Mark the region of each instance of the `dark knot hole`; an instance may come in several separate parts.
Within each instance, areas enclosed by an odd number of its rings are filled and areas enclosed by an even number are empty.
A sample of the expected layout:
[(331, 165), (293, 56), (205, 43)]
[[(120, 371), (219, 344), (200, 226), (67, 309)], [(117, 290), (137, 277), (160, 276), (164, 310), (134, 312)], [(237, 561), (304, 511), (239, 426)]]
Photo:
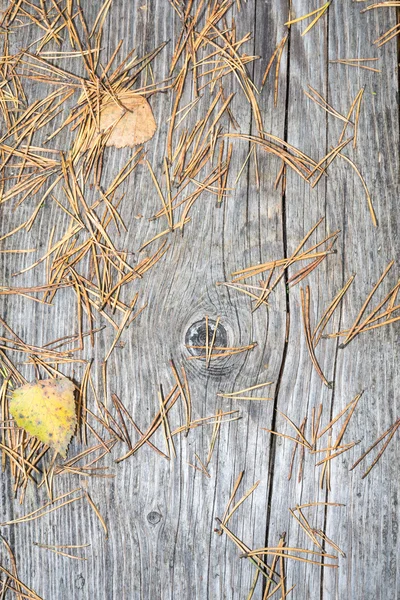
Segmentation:
[[(188, 329), (185, 336), (185, 344), (188, 350), (191, 355), (205, 355), (206, 351), (205, 348), (198, 348), (198, 346), (206, 346), (207, 340), (207, 327), (206, 320), (205, 318), (192, 324)], [(216, 328), (216, 321), (209, 318), (208, 321), (208, 343), (211, 345), (215, 330), (216, 330), (214, 342), (214, 347), (224, 348), (227, 347), (228, 336), (225, 327), (220, 323), (218, 323), (218, 327)]]

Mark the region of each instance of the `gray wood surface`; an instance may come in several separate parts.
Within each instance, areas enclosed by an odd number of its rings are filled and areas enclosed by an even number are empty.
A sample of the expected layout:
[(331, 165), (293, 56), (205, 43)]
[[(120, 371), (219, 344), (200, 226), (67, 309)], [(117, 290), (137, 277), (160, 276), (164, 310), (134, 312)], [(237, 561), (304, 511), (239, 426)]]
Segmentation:
[[(289, 169), (285, 194), (273, 186), (280, 162), (259, 150), (260, 186), (256, 185), (253, 161), (249, 162), (234, 190), (218, 209), (214, 196), (205, 194), (195, 203), (184, 235), (170, 235), (168, 254), (134, 287), (148, 307), (123, 335), (124, 346), (115, 350), (109, 362), (108, 393), (117, 393), (143, 431), (158, 409), (157, 390), (160, 382), (168, 389), (173, 383), (169, 360), (187, 368), (195, 418), (215, 414), (218, 409), (239, 409), (241, 419), (221, 426), (208, 478), (187, 464), (207, 455), (213, 426), (199, 428), (176, 440), (176, 460), (166, 461), (146, 446), (125, 462), (114, 464), (118, 452), (105, 459), (115, 478), (81, 480), (71, 475), (56, 480), (56, 493), (64, 493), (82, 484), (89, 492), (108, 525), (108, 540), (90, 506), (80, 501), (32, 522), (0, 529), (14, 550), (21, 579), (46, 600), (149, 600), (246, 600), (254, 577), (254, 569), (227, 537), (214, 534), (216, 516), (221, 518), (239, 471), (246, 471), (238, 497), (260, 479), (258, 488), (230, 521), (231, 529), (250, 547), (276, 546), (284, 530), (292, 546), (307, 547), (308, 541), (287, 510), (297, 504), (319, 501), (343, 503), (345, 507), (321, 507), (307, 513), (314, 527), (323, 529), (346, 553), (335, 570), (287, 560), (287, 587), (296, 586), (289, 596), (297, 600), (390, 600), (399, 592), (398, 522), (398, 435), (393, 440), (375, 469), (362, 481), (360, 468), (348, 471), (355, 460), (397, 418), (400, 352), (398, 323), (358, 337), (342, 351), (337, 340), (323, 340), (316, 351), (322, 368), (334, 388), (324, 386), (309, 360), (301, 317), (299, 285), (287, 293), (284, 279), (271, 298), (269, 310), (262, 306), (252, 314), (249, 298), (215, 283), (229, 280), (231, 271), (291, 254), (301, 239), (322, 216), (325, 235), (340, 228), (337, 251), (300, 285), (311, 285), (311, 318), (314, 323), (351, 274), (358, 274), (329, 330), (350, 327), (368, 293), (389, 261), (399, 256), (399, 59), (396, 39), (377, 49), (371, 42), (396, 23), (396, 8), (359, 13), (364, 3), (334, 0), (324, 18), (302, 38), (303, 23), (293, 26), (282, 57), (278, 107), (273, 108), (273, 72), (259, 98), (265, 129), (319, 160), (336, 144), (343, 124), (309, 100), (302, 91), (310, 85), (344, 115), (360, 87), (365, 86), (360, 118), (358, 148), (349, 152), (367, 182), (380, 226), (372, 226), (362, 185), (347, 162), (336, 159), (327, 176), (313, 189)], [(331, 491), (321, 490), (315, 456), (306, 456), (302, 482), (297, 479), (297, 461), (290, 482), (287, 477), (293, 443), (270, 435), (263, 428), (291, 433), (275, 409), (282, 411), (298, 424), (322, 403), (324, 425), (361, 390), (366, 390), (346, 432), (346, 441), (361, 440), (360, 444), (332, 462)], [(121, 38), (126, 52), (135, 46), (141, 55), (167, 40), (172, 40), (153, 64), (158, 81), (166, 77), (179, 26), (175, 12), (167, 0), (114, 0), (105, 28), (104, 53), (109, 56)], [(19, 297), (1, 297), (1, 315), (22, 339), (37, 346), (72, 332), (76, 323), (76, 303), (71, 289), (58, 293), (51, 308)], [(248, 0), (232, 7), (239, 37), (253, 31), (247, 52), (262, 57), (248, 68), (257, 86), (275, 47), (285, 34), (289, 8), (287, 0)], [(119, 247), (137, 255), (140, 245), (165, 226), (149, 219), (161, 206), (145, 165), (140, 165), (120, 189), (127, 194), (120, 210), (128, 229), (118, 240)], [(189, 327), (207, 315), (214, 320), (220, 315), (231, 346), (259, 342), (254, 350), (205, 367), (202, 361), (188, 361), (184, 338)], [(47, 202), (32, 229), (4, 241), (3, 248), (31, 247), (43, 252), (54, 224), (61, 232), (67, 223), (54, 203)], [(159, 130), (145, 147), (156, 174), (161, 177), (172, 95), (165, 93), (150, 99)], [(44, 503), (45, 494), (30, 487), (23, 507), (17, 504), (7, 470), (2, 476), (1, 522), (26, 513)], [(230, 391), (273, 379), (274, 402), (231, 402), (216, 396), (220, 390)], [(232, 78), (233, 111), (243, 133), (257, 133), (254, 119), (236, 81)], [(101, 386), (101, 363), (115, 333), (109, 327), (97, 336), (94, 350), (88, 344), (84, 357), (94, 359), (95, 384)], [(0, 205), (2, 235), (30, 216), (35, 201), (29, 199), (16, 210), (8, 203)], [(0, 254), (1, 285), (16, 284), (11, 274), (32, 263), (32, 255)], [(32, 544), (91, 544), (86, 562), (69, 560)], [(110, 181), (128, 158), (131, 150), (107, 149), (104, 179)], [(337, 58), (379, 57), (377, 73), (328, 62)], [(232, 184), (250, 149), (248, 142), (235, 142), (230, 180)], [(16, 279), (20, 285), (41, 284), (45, 273), (43, 266)], [(312, 0), (291, 0), (293, 16), (303, 15), (318, 7)], [(383, 287), (388, 291), (400, 273), (396, 262)], [(15, 45), (27, 45), (36, 32), (24, 29)], [(205, 113), (200, 102), (187, 119), (192, 124)], [(85, 1), (81, 4), (90, 21), (97, 8)], [(261, 577), (253, 598), (263, 598)], [(70, 132), (56, 144), (71, 144)], [(27, 85), (30, 100), (38, 90)], [(33, 380), (34, 373), (26, 368), (26, 377)], [(82, 377), (79, 368), (69, 376)]]

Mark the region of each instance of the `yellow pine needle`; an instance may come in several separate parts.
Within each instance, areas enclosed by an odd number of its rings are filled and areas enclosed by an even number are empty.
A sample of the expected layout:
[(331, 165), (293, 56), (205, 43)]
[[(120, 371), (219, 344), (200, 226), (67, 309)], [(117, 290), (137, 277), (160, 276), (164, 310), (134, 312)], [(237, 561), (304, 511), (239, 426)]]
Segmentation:
[(310, 24), (306, 28), (301, 35), (304, 36), (316, 23), (323, 15), (326, 11), (331, 3), (331, 0), (327, 2), (323, 6), (300, 17), (290, 20), (285, 23), (286, 26), (290, 26), (296, 23), (300, 22), (313, 16), (317, 15)]
[(302, 33), (301, 36), (303, 36), (310, 31), (327, 10), (330, 4), (331, 4), (331, 0), (322, 7), (321, 8), (319, 13), (307, 27)]

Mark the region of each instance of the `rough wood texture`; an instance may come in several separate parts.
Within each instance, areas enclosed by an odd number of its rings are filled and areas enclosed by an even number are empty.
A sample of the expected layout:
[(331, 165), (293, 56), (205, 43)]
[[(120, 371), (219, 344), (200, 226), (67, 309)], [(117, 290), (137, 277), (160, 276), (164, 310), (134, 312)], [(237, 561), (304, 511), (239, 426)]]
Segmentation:
[[(233, 193), (217, 209), (214, 196), (202, 196), (194, 207), (183, 237), (172, 235), (170, 251), (137, 288), (150, 306), (123, 336), (124, 345), (110, 359), (108, 390), (118, 394), (142, 429), (146, 428), (157, 407), (157, 384), (172, 381), (168, 362), (172, 356), (178, 365), (186, 361), (185, 335), (190, 325), (204, 318), (221, 316), (231, 346), (259, 342), (254, 350), (205, 369), (203, 361), (186, 362), (196, 417), (215, 414), (218, 409), (240, 409), (241, 419), (221, 427), (208, 478), (190, 467), (195, 452), (204, 457), (209, 447), (211, 428), (200, 428), (176, 443), (177, 459), (168, 463), (145, 446), (131, 459), (113, 467), (115, 479), (95, 479), (84, 482), (66, 478), (57, 483), (57, 493), (69, 491), (74, 484), (86, 486), (109, 526), (108, 541), (92, 510), (80, 502), (32, 523), (12, 526), (2, 531), (15, 551), (21, 579), (46, 600), (88, 599), (239, 600), (247, 598), (254, 575), (252, 564), (242, 559), (228, 538), (214, 534), (215, 517), (221, 517), (238, 473), (244, 469), (243, 491), (260, 478), (260, 485), (231, 521), (232, 530), (250, 547), (276, 546), (283, 530), (293, 545), (304, 546), (308, 540), (289, 515), (288, 508), (300, 503), (326, 500), (346, 504), (340, 508), (320, 508), (309, 513), (313, 526), (324, 529), (346, 553), (337, 571), (289, 561), (287, 565), (287, 587), (297, 584), (290, 597), (300, 600), (385, 600), (395, 598), (399, 583), (398, 530), (398, 439), (394, 439), (371, 475), (362, 481), (360, 468), (349, 473), (350, 464), (395, 420), (398, 403), (400, 349), (397, 324), (360, 336), (342, 351), (337, 340), (323, 340), (317, 350), (321, 366), (334, 390), (324, 386), (310, 363), (301, 319), (299, 285), (286, 292), (284, 279), (271, 299), (271, 306), (252, 313), (248, 298), (215, 284), (228, 279), (231, 271), (289, 254), (321, 216), (326, 234), (340, 228), (337, 254), (329, 257), (307, 280), (312, 290), (311, 317), (314, 323), (351, 274), (358, 275), (334, 321), (335, 327), (348, 327), (389, 260), (399, 256), (399, 78), (396, 39), (377, 50), (371, 42), (396, 23), (396, 9), (383, 9), (360, 14), (360, 2), (333, 2), (328, 12), (306, 36), (302, 37), (303, 23), (293, 27), (282, 58), (278, 108), (273, 108), (273, 72), (259, 99), (265, 128), (315, 158), (325, 155), (338, 139), (343, 124), (310, 101), (302, 91), (310, 84), (344, 115), (361, 86), (365, 86), (360, 121), (358, 148), (352, 154), (370, 189), (380, 226), (373, 228), (360, 180), (345, 161), (335, 160), (328, 175), (314, 190), (289, 170), (285, 195), (272, 187), (279, 168), (278, 161), (259, 151), (260, 187), (255, 184), (254, 163), (250, 160)], [(298, 483), (296, 466), (289, 482), (287, 476), (293, 445), (262, 430), (266, 428), (289, 432), (274, 409), (281, 410), (298, 424), (322, 402), (324, 425), (360, 391), (365, 391), (346, 434), (348, 440), (361, 440), (361, 444), (332, 462), (332, 489), (329, 494), (319, 488), (319, 472), (313, 457), (307, 456), (302, 481)], [(170, 58), (179, 28), (175, 12), (166, 0), (129, 1), (114, 0), (104, 39), (108, 56), (121, 38), (126, 52), (135, 46), (141, 55), (170, 38), (165, 54)], [(73, 298), (65, 290), (49, 308), (19, 297), (1, 299), (2, 315), (23, 339), (37, 345), (70, 333), (76, 321)], [(249, 68), (258, 86), (272, 52), (285, 33), (289, 6), (287, 0), (248, 0), (236, 15), (238, 36), (254, 32), (247, 52), (263, 57)], [(121, 236), (120, 247), (136, 253), (142, 242), (159, 232), (161, 223), (147, 220), (160, 206), (146, 167), (140, 166), (122, 189), (127, 195), (121, 212), (129, 231)], [(155, 170), (161, 174), (171, 96), (161, 93), (150, 100), (159, 131), (148, 145), (148, 157)], [(4, 247), (46, 248), (49, 233), (61, 213), (48, 202), (31, 231), (11, 238)], [(2, 474), (1, 522), (35, 509), (44, 496), (31, 489), (23, 507), (16, 504), (7, 472)], [(217, 391), (243, 388), (273, 379), (274, 402), (229, 402), (217, 397)], [(71, 561), (34, 546), (33, 542), (60, 544), (91, 543), (88, 562)], [(12, 274), (31, 263), (30, 255), (0, 254), (1, 284), (9, 285)], [(243, 133), (257, 132), (249, 105), (238, 92), (232, 106)], [(1, 234), (10, 230), (30, 214), (29, 199), (16, 211), (2, 204)], [(338, 58), (379, 56), (380, 74), (329, 62)], [(106, 180), (110, 180), (129, 157), (131, 150), (107, 149)], [(93, 353), (101, 380), (100, 362), (114, 335), (108, 329), (98, 339)], [(236, 143), (231, 172), (238, 172), (250, 148), (246, 142)], [(293, 15), (300, 16), (317, 7), (311, 0), (292, 0)], [(160, 56), (155, 63), (158, 79), (166, 78), (169, 61)], [(41, 282), (40, 269), (20, 278), (27, 285)], [(394, 284), (399, 269), (396, 264), (385, 285)], [(89, 1), (82, 3), (86, 15), (96, 12)], [(261, 581), (252, 598), (262, 599)], [(26, 30), (22, 35), (26, 46), (33, 34)], [(195, 108), (188, 119), (198, 119)], [(284, 339), (290, 318), (289, 338)], [(232, 91), (240, 91), (233, 80)]]

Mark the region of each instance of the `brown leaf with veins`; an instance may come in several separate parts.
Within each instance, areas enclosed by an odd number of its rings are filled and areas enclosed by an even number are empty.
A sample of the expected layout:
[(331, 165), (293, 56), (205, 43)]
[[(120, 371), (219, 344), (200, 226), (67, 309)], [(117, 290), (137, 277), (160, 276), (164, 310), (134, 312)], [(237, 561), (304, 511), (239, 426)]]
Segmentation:
[(106, 146), (113, 146), (119, 148), (128, 146), (131, 147), (145, 142), (152, 138), (157, 128), (155, 120), (149, 102), (143, 97), (130, 90), (122, 91), (118, 96), (119, 105), (114, 99), (110, 98), (103, 102), (100, 109), (100, 129), (103, 134), (111, 132), (106, 142)]

